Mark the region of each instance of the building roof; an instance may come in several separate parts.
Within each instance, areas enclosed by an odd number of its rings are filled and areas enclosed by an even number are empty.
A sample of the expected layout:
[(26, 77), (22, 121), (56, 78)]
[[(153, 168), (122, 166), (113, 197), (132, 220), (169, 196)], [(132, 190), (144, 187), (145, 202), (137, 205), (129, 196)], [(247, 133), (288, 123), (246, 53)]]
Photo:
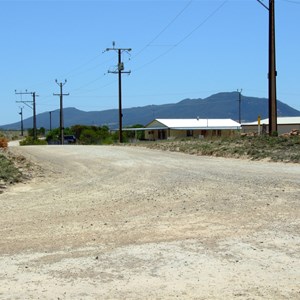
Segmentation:
[(241, 125), (237, 122), (230, 119), (200, 119), (156, 119), (149, 123), (146, 127), (148, 129), (168, 129), (183, 130), (212, 129), (216, 130), (221, 129), (240, 129)]
[[(277, 124), (281, 125), (296, 124), (300, 124), (300, 116), (296, 117), (278, 117), (277, 120)], [(258, 125), (258, 121), (254, 121), (256, 122), (244, 123), (243, 122), (242, 126), (257, 125)], [(269, 120), (267, 117), (266, 119), (262, 119), (260, 122), (260, 124), (264, 124), (268, 125), (269, 124)]]

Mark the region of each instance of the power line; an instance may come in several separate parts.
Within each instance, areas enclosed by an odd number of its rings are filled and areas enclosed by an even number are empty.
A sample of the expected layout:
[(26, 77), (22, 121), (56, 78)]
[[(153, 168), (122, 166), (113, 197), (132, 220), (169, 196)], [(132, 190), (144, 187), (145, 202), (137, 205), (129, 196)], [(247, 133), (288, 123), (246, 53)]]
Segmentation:
[[(37, 138), (37, 132), (36, 115), (36, 97), (39, 95), (36, 95), (36, 92), (27, 92), (27, 90), (24, 92), (17, 92), (15, 89), (15, 95), (20, 94), (21, 96), (25, 94), (29, 94), (32, 95), (33, 99), (32, 101), (15, 101), (18, 103), (22, 103), (29, 107), (33, 110), (33, 137), (35, 141)], [(32, 106), (31, 106), (27, 103), (31, 103)]]
[(178, 14), (162, 29), (154, 38), (143, 47), (140, 51), (136, 53), (134, 57), (137, 57), (139, 55), (147, 48), (156, 40), (174, 23), (183, 13), (191, 4), (193, 1), (194, 0), (190, 0)]
[(68, 75), (68, 76), (73, 73), (74, 73), (78, 70), (89, 64), (97, 59), (100, 55), (101, 54), (97, 54), (97, 55), (87, 61), (88, 62), (83, 63), (77, 67), (76, 67), (72, 70), (67, 73), (66, 75)]
[[(182, 43), (190, 36), (200, 27), (210, 19), (228, 0), (222, 3), (220, 7), (206, 18), (202, 23), (195, 28), (187, 35), (182, 39), (180, 41), (173, 45), (163, 45), (165, 46), (172, 47), (147, 63), (138, 68), (137, 70), (139, 70), (148, 65), (154, 62), (167, 54), (171, 51), (177, 46)], [(185, 5), (182, 9), (164, 28), (143, 48), (133, 57), (135, 57), (145, 50), (148, 47), (164, 33), (188, 8), (192, 3), (194, 1), (192, 0)], [(70, 74), (74, 72), (88, 64), (96, 59), (100, 55), (97, 55), (91, 59), (69, 72), (68, 74)], [(71, 91), (77, 91), (102, 79), (103, 76), (99, 78), (97, 78)], [(77, 75), (86, 72), (95, 68), (97, 68), (97, 66), (92, 68), (91, 68), (83, 72), (77, 73)], [(103, 86), (104, 87), (108, 86), (114, 83), (115, 82), (110, 83)], [(47, 98), (49, 97), (48, 95)]]
[[(166, 26), (144, 47), (137, 53), (134, 57), (138, 56), (141, 53), (147, 48), (156, 40), (178, 19), (191, 4), (194, 0), (190, 0), (183, 8)], [(80, 69), (94, 61), (100, 56), (96, 54), (96, 56), (88, 60), (87, 62), (83, 63), (77, 67), (67, 73), (65, 73), (69, 75), (73, 73), (76, 73), (76, 71)], [(105, 64), (106, 63), (112, 59), (109, 59), (101, 64), (91, 68), (82, 72), (77, 73), (77, 74), (71, 76), (74, 77), (80, 75), (89, 71), (95, 69), (100, 66)], [(75, 89), (71, 92), (79, 90), (86, 86), (90, 85), (95, 82), (101, 79), (103, 77), (100, 77), (85, 84)], [(108, 86), (114, 83), (115, 82), (112, 82), (108, 84), (103, 86), (104, 87)], [(47, 81), (39, 83), (39, 85), (44, 84), (49, 82)]]
[[(70, 71), (66, 73), (66, 75), (73, 74), (71, 73), (75, 74), (70, 77), (73, 78), (78, 76), (95, 69), (99, 67), (108, 64), (106, 63), (110, 61), (113, 59), (109, 59), (104, 61), (98, 65), (94, 66), (83, 71), (79, 72), (76, 73), (76, 71), (81, 69), (85, 66), (96, 60), (101, 54), (97, 54), (97, 55), (87, 61), (88, 62), (83, 63), (77, 67), (74, 68)], [(34, 84), (38, 86), (49, 84), (51, 82), (47, 80)], [(76, 88), (75, 90), (80, 89), (85, 86), (90, 84), (102, 78), (98, 78), (94, 80), (90, 82), (89, 82), (85, 85), (81, 86), (80, 88)], [(51, 96), (46, 96), (49, 97)], [(39, 99), (42, 100), (44, 99)]]
[(211, 13), (197, 26), (189, 33), (176, 44), (176, 46), (180, 45), (182, 43), (187, 39), (195, 32), (201, 27), (205, 24), (221, 9), (229, 0), (225, 0)]
[(90, 85), (98, 81), (104, 77), (105, 75), (106, 74), (102, 74), (104, 75), (91, 81), (77, 88), (72, 90), (72, 92), (79, 90), (80, 90), (85, 87)]
[(134, 70), (135, 71), (137, 71), (153, 63), (170, 52), (175, 48), (181, 44), (186, 40), (193, 34), (201, 27), (204, 25), (218, 12), (229, 0), (225, 0), (213, 11), (197, 26), (180, 40), (175, 44), (170, 47), (171, 48), (167, 50), (150, 61), (146, 63)]
[(278, 131), (277, 130), (277, 103), (276, 78), (277, 74), (276, 65), (275, 39), (275, 0), (269, 0), (269, 6), (264, 5), (261, 0), (256, 0), (261, 4), (269, 11), (269, 49), (268, 84), (269, 108), (269, 136)]
[(56, 78), (55, 82), (60, 86), (60, 94), (52, 94), (55, 96), (60, 96), (60, 133), (61, 145), (65, 144), (64, 143), (64, 128), (63, 111), (63, 96), (69, 96), (69, 92), (68, 94), (64, 94), (63, 91), (63, 86), (66, 84), (67, 80), (65, 79), (64, 83), (60, 82), (59, 84)]
[[(101, 66), (106, 65), (108, 62), (112, 60), (113, 59), (109, 59), (105, 61), (98, 65), (97, 63), (97, 65), (92, 67), (80, 72), (76, 73), (74, 71), (75, 75), (72, 75), (71, 78), (73, 78), (88, 72), (92, 70), (94, 70), (100, 67)], [(96, 58), (98, 58), (100, 55), (99, 53)], [(93, 59), (91, 60), (93, 61), (95, 60), (95, 58)], [(81, 68), (78, 68), (74, 70), (80, 69)], [(72, 73), (73, 72), (69, 72), (68, 74)]]
[(126, 74), (125, 73), (129, 74), (132, 72), (130, 71), (124, 71), (124, 64), (122, 61), (121, 56), (123, 52), (129, 52), (133, 49), (129, 48), (115, 48), (115, 42), (113, 42), (113, 48), (107, 48), (106, 51), (117, 51), (118, 55), (118, 61), (117, 70), (113, 71), (108, 71), (108, 73), (118, 74), (119, 90), (119, 142), (121, 143), (123, 142), (122, 131), (122, 116), (123, 118), (122, 109), (122, 89), (121, 82), (122, 74)]
[(262, 0), (257, 0), (260, 4), (268, 10), (269, 10), (269, 7), (262, 2)]
[(282, 1), (294, 4), (300, 5), (300, 1), (290, 0), (280, 0)]
[(276, 66), (276, 62), (275, 39), (275, 0), (269, 0), (269, 70), (268, 74), (269, 80), (269, 136), (278, 131), (277, 130), (277, 101), (276, 80), (277, 73)]
[(239, 103), (239, 122), (241, 125), (241, 97), (242, 89), (238, 90), (240, 89), (237, 90), (239, 97), (238, 101)]
[(20, 111), (19, 114), (21, 118), (21, 136), (23, 137), (24, 136), (24, 132), (23, 119), (23, 107), (20, 107)]

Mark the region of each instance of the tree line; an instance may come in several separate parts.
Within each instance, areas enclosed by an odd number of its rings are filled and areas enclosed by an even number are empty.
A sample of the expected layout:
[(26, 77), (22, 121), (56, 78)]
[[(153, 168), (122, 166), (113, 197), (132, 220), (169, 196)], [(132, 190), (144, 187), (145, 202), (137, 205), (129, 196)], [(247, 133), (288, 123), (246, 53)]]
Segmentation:
[[(101, 126), (75, 125), (70, 127), (64, 128), (64, 136), (74, 136), (76, 139), (76, 144), (87, 145), (106, 145), (111, 144), (118, 143), (119, 138), (119, 134), (117, 130), (111, 130), (107, 125)], [(28, 129), (28, 136), (24, 140), (20, 142), (21, 145), (46, 144), (59, 144), (61, 139), (60, 138), (60, 129), (56, 128), (52, 130), (47, 132), (44, 128), (39, 128), (37, 131), (38, 140), (34, 141), (33, 136), (33, 129)], [(134, 128), (140, 128), (145, 127), (141, 124), (137, 124), (132, 126), (128, 127), (128, 129), (132, 128), (134, 130), (126, 130), (122, 131), (123, 138), (123, 142), (130, 142), (135, 139), (140, 140), (144, 140), (144, 131), (135, 131)]]

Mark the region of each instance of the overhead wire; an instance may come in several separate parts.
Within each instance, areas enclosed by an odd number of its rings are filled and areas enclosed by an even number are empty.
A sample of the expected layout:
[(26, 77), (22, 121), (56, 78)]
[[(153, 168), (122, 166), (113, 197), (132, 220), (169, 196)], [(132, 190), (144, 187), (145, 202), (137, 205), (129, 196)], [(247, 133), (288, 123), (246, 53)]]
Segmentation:
[(204, 25), (218, 12), (229, 0), (225, 0), (213, 11), (198, 25), (180, 40), (169, 48), (169, 49), (159, 55), (150, 61), (135, 69), (134, 71), (138, 71), (160, 59), (160, 58), (164, 56), (170, 52), (175, 48), (181, 44), (186, 40), (193, 34), (201, 27)]
[(100, 54), (97, 54), (97, 55), (90, 59), (86, 62), (80, 65), (67, 73), (66, 74), (67, 77), (70, 73), (71, 74), (79, 69), (80, 69), (85, 66), (96, 60), (96, 59), (100, 57)]
[[(171, 51), (176, 47), (181, 44), (186, 40), (195, 32), (212, 18), (229, 0), (225, 0), (214, 10), (198, 25), (180, 40), (175, 44), (171, 46), (168, 50), (162, 53), (150, 61), (135, 69), (134, 70), (134, 71), (138, 71), (143, 68), (153, 63), (170, 52)], [(132, 57), (134, 58), (140, 54), (147, 48), (165, 32), (186, 10), (191, 4), (194, 0), (192, 0), (187, 3), (179, 13), (148, 43), (135, 55)], [(72, 90), (72, 92), (75, 92), (98, 81), (103, 78), (106, 74), (104, 74), (104, 75), (81, 86), (77, 88)], [(113, 81), (109, 83), (102, 86), (102, 88), (109, 86), (115, 83), (115, 81)]]
[(139, 55), (146, 49), (156, 40), (174, 23), (184, 12), (190, 6), (194, 0), (190, 0), (176, 16), (160, 31), (157, 35), (144, 46), (141, 50), (136, 53), (133, 57), (137, 57)]
[[(97, 64), (97, 65), (85, 70), (85, 71), (80, 72), (78, 73), (74, 73), (76, 74), (71, 77), (71, 78), (74, 77), (78, 77), (76, 76), (81, 75), (88, 72), (92, 70), (94, 70), (101, 66), (105, 65), (109, 62), (113, 60), (112, 59), (111, 57), (110, 59), (108, 59), (99, 64)], [(96, 58), (99, 58), (100, 56), (101, 55), (97, 55)], [(90, 62), (94, 60), (95, 60), (95, 58), (90, 61)], [(85, 65), (87, 65), (86, 63)], [(77, 69), (79, 69), (78, 67)]]
[(300, 1), (292, 0), (281, 0), (281, 1), (290, 3), (300, 5)]
[(219, 6), (210, 14), (197, 26), (189, 33), (177, 43), (175, 47), (181, 44), (186, 40), (195, 32), (201, 27), (205, 24), (221, 9), (229, 0), (226, 0), (222, 2), (220, 6)]
[[(207, 23), (229, 0), (225, 0), (214, 10), (198, 25), (187, 34), (175, 44), (169, 46), (170, 48), (159, 55), (153, 59), (139, 67), (133, 70), (136, 72), (153, 63), (158, 60), (162, 57), (166, 55), (189, 38), (192, 35), (201, 27)], [(194, 0), (190, 0), (162, 30), (152, 39), (136, 54), (131, 58), (135, 58), (147, 49), (155, 41), (169, 28), (170, 28), (173, 23), (187, 10)], [(99, 65), (88, 69), (82, 72), (76, 73), (76, 71), (96, 60), (100, 55), (96, 55), (96, 56), (90, 59), (86, 62), (80, 65), (69, 72), (65, 74), (68, 75), (75, 73), (72, 77), (85, 73), (98, 67), (106, 63), (112, 59), (107, 60)], [(71, 90), (72, 93), (76, 92), (102, 79), (106, 74), (86, 83), (76, 88)], [(111, 85), (115, 83), (115, 81), (112, 81), (98, 88), (103, 88)], [(40, 100), (44, 100), (51, 97), (49, 95)], [(95, 91), (96, 89), (92, 90)]]

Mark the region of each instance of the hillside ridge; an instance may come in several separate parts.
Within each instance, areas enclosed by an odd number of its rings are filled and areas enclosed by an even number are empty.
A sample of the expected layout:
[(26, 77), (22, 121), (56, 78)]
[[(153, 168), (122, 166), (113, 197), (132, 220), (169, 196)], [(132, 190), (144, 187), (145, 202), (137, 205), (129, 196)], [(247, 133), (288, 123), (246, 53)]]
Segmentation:
[[(154, 119), (159, 118), (209, 118), (213, 119), (220, 118), (229, 118), (239, 122), (239, 92), (221, 92), (202, 99), (203, 98), (194, 99), (186, 98), (176, 103), (172, 103), (157, 105), (150, 105), (127, 108), (123, 108), (123, 126), (128, 126), (136, 124), (146, 125)], [(112, 109), (100, 111), (83, 111), (73, 107), (64, 108), (64, 127), (69, 127), (75, 125), (90, 125), (101, 126), (106, 125), (113, 129), (118, 127), (118, 109)], [(264, 98), (241, 96), (241, 122), (251, 122), (257, 120), (258, 115), (263, 119), (268, 117), (268, 99)], [(297, 110), (278, 100), (277, 105), (278, 117), (289, 116), (300, 116), (300, 111)], [(49, 130), (50, 124), (49, 112), (44, 112), (37, 115), (37, 127), (43, 127)], [(59, 109), (52, 111), (51, 123), (53, 128), (59, 127)], [(20, 122), (0, 126), (0, 129), (20, 129)], [(25, 129), (32, 128), (33, 118), (31, 117), (24, 120), (23, 123)]]

